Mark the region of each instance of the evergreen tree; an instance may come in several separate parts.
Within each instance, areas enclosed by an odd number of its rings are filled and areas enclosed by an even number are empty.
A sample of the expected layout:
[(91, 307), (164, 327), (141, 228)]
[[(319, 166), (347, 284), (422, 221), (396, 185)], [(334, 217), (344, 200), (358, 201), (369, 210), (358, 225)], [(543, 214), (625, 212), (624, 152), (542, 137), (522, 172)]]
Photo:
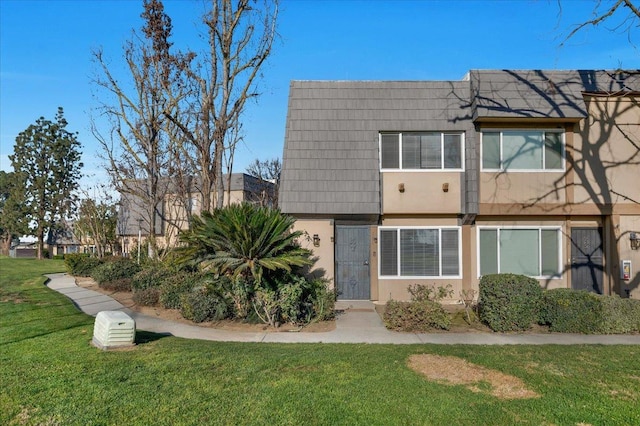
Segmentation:
[(13, 172), (0, 171), (0, 254), (8, 256), (12, 240), (25, 233), (27, 229), (23, 208), (24, 204), (24, 194), (23, 189), (19, 183), (18, 176)]
[(38, 258), (43, 258), (45, 233), (55, 222), (70, 212), (80, 176), (81, 163), (80, 143), (77, 139), (77, 134), (66, 131), (67, 123), (62, 110), (59, 106), (54, 122), (41, 117), (17, 136), (13, 155), (9, 156), (20, 186), (24, 191), (24, 206), (25, 217), (30, 225), (30, 229), (38, 239)]

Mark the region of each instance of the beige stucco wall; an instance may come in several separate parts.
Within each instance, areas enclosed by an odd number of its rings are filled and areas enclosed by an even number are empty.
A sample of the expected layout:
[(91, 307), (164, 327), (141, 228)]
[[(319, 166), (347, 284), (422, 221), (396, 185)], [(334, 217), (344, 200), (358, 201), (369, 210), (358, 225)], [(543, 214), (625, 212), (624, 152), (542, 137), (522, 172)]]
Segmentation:
[(565, 203), (564, 172), (480, 172), (480, 203), (497, 203), (502, 204), (525, 203)]
[(586, 97), (590, 117), (580, 123), (579, 132), (574, 139), (574, 150), (570, 153), (574, 158), (572, 175), (575, 183), (574, 196), (575, 202), (594, 204), (636, 204), (640, 196), (640, 150), (640, 97)]
[[(334, 224), (332, 219), (298, 219), (294, 225), (294, 230), (302, 230), (305, 234), (299, 241), (302, 247), (311, 250), (317, 261), (313, 266), (311, 270), (312, 273), (319, 273), (324, 272), (324, 278), (329, 279), (332, 287), (334, 284), (335, 269), (334, 252)], [(319, 247), (315, 247), (313, 241), (314, 234), (317, 234), (320, 239)]]
[[(462, 174), (458, 172), (421, 172), (382, 172), (382, 206), (383, 214), (444, 213), (457, 213), (461, 211)], [(446, 193), (443, 189), (443, 185), (449, 186)], [(402, 185), (404, 189), (404, 193), (399, 189)]]
[(640, 299), (640, 249), (632, 250), (630, 240), (630, 232), (635, 232), (640, 238), (640, 216), (620, 216), (619, 221), (619, 228), (617, 229), (618, 239), (618, 247), (620, 260), (631, 260), (632, 264), (632, 273), (630, 281), (621, 281), (619, 267), (614, 269), (617, 271), (614, 277), (619, 282), (622, 292), (622, 296), (626, 296), (626, 290), (629, 290), (631, 298)]

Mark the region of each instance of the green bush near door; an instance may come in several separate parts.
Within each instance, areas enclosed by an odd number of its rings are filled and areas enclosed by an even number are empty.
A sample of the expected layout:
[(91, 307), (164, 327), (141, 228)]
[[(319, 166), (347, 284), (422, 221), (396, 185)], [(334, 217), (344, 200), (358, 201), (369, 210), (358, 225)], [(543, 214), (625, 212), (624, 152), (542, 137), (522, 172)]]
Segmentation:
[(492, 330), (501, 332), (510, 331), (521, 331), (526, 330), (539, 321), (539, 309), (543, 292), (537, 280), (526, 276), (513, 274), (491, 274), (482, 277), (479, 284), (479, 295), (480, 319), (489, 326)]

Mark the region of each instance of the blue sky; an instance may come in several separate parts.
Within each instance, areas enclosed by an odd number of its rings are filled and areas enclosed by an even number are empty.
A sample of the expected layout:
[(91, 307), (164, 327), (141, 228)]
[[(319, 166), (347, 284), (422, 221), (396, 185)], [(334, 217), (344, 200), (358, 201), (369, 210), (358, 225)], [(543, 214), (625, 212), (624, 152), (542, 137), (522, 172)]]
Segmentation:
[[(254, 159), (281, 157), (284, 139), (288, 89), (290, 80), (459, 80), (470, 69), (581, 69), (640, 68), (640, 31), (636, 26), (631, 34), (614, 28), (627, 15), (620, 13), (601, 27), (582, 31), (562, 47), (561, 42), (571, 27), (590, 18), (596, 2), (588, 0), (562, 0), (562, 13), (557, 0), (489, 1), (362, 1), (282, 0), (279, 20), (279, 39), (270, 60), (264, 68), (260, 100), (248, 107), (243, 124), (245, 144), (237, 151), (234, 172), (242, 171)], [(11, 170), (7, 155), (12, 153), (16, 135), (42, 116), (53, 120), (58, 106), (64, 107), (69, 130), (78, 132), (83, 148), (84, 173), (93, 176), (90, 181), (105, 179), (97, 155), (99, 147), (89, 130), (89, 112), (98, 105), (92, 97), (91, 77), (97, 71), (91, 60), (91, 49), (102, 48), (114, 67), (122, 66), (122, 45), (141, 24), (142, 1), (61, 1), (0, 0), (0, 169)], [(202, 26), (197, 24), (205, 4), (198, 0), (165, 0), (165, 11), (171, 16), (174, 27), (174, 45), (178, 48), (197, 47)]]

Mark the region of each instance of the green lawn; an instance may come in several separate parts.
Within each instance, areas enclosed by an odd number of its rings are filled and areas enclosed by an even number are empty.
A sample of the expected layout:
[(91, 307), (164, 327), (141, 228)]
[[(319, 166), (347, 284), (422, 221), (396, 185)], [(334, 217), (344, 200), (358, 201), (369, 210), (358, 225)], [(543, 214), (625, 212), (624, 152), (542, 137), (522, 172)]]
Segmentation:
[[(104, 352), (90, 346), (93, 318), (78, 312), (65, 297), (44, 287), (41, 273), (62, 271), (61, 261), (14, 260), (0, 257), (0, 424), (123, 425), (289, 424), (400, 425), (420, 424), (449, 425), (502, 425), (523, 424), (546, 425), (640, 425), (640, 346), (479, 346), (308, 344), (253, 344), (208, 342), (167, 337), (143, 332), (137, 334), (138, 345), (132, 350)], [(426, 353), (455, 356), (518, 377), (541, 398), (520, 400), (503, 400), (462, 387), (429, 382), (405, 366), (409, 354)]]

